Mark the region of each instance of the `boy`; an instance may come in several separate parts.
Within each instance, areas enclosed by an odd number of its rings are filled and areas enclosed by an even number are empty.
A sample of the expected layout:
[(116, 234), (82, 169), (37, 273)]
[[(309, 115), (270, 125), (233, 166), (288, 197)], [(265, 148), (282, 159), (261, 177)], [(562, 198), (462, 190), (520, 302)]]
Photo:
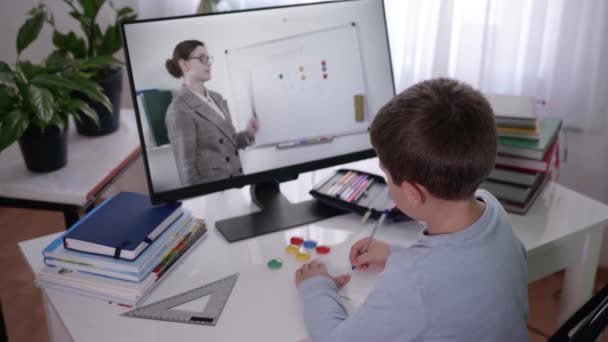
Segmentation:
[(482, 94), (464, 83), (444, 78), (421, 82), (407, 89), (382, 107), (373, 122), (370, 133), (392, 197), (400, 210), (412, 218), (424, 222), (426, 226), (412, 246), (405, 248), (373, 240), (366, 253), (360, 254), (368, 239), (361, 239), (351, 247), (350, 262), (359, 269), (374, 266), (384, 268), (369, 296), (355, 314), (349, 318), (338, 300), (337, 289), (349, 281), (348, 274), (333, 278), (322, 263), (314, 262), (302, 266), (295, 275), (306, 325), (313, 341), (527, 341), (527, 273), (524, 247), (513, 233), (509, 218), (497, 200), (486, 191), (476, 189), (493, 169), (497, 143), (495, 125), (492, 109)]

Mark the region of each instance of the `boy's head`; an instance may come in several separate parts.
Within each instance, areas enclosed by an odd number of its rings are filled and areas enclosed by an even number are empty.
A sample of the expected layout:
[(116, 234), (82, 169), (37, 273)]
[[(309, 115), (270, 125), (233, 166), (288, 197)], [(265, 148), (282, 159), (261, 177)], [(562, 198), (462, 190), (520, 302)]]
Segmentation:
[(371, 141), (377, 153), (383, 168), (396, 187), (406, 182), (415, 186), (421, 185), (434, 197), (445, 200), (463, 200), (471, 197), (479, 185), (487, 176), (494, 166), (497, 144), (494, 116), (490, 105), (482, 94), (467, 84), (450, 79), (438, 78), (417, 83), (396, 96), (380, 109), (371, 126)]

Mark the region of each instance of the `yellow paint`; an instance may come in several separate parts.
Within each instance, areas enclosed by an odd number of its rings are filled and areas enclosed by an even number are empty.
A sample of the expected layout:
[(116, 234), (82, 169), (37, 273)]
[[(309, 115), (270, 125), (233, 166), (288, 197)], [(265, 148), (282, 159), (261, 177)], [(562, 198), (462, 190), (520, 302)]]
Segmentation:
[(285, 248), (285, 251), (289, 254), (295, 255), (298, 254), (299, 250), (299, 247), (294, 245), (290, 245)]

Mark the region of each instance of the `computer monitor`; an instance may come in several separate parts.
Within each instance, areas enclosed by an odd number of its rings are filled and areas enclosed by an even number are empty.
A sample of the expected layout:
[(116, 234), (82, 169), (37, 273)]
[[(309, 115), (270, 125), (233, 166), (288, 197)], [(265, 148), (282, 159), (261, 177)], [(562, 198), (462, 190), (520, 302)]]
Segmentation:
[(260, 206), (260, 212), (216, 222), (216, 226), (228, 241), (235, 241), (308, 223), (342, 213), (313, 201), (292, 204), (280, 194), (279, 182), (295, 179), (301, 173), (375, 156), (367, 133), (373, 116), (395, 93), (383, 0), (352, 0), (287, 6), (209, 14), (134, 21), (122, 24), (127, 65), (152, 203), (158, 203), (187, 198), (251, 184), (253, 202)]

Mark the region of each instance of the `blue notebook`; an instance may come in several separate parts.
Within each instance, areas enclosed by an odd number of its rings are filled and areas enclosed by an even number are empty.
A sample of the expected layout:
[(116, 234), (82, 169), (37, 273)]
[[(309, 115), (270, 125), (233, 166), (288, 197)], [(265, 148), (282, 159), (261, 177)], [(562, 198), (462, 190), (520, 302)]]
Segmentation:
[(78, 251), (102, 255), (129, 260), (134, 260), (163, 232), (182, 214), (181, 202), (174, 202), (161, 205), (153, 206), (147, 196), (129, 192), (121, 192), (108, 199), (72, 226), (65, 235), (63, 241), (65, 248)]
[(67, 232), (59, 236), (43, 249), (42, 253), (44, 257), (45, 264), (72, 270), (85, 270), (94, 273), (101, 273), (112, 274), (114, 277), (132, 281), (140, 281), (159, 263), (163, 256), (171, 246), (189, 231), (189, 229), (193, 223), (193, 218), (189, 210), (184, 209), (182, 215), (161, 234), (152, 245), (139, 255), (138, 259), (132, 260), (116, 259), (105, 256), (69, 250), (64, 248), (63, 243), (63, 237)]

